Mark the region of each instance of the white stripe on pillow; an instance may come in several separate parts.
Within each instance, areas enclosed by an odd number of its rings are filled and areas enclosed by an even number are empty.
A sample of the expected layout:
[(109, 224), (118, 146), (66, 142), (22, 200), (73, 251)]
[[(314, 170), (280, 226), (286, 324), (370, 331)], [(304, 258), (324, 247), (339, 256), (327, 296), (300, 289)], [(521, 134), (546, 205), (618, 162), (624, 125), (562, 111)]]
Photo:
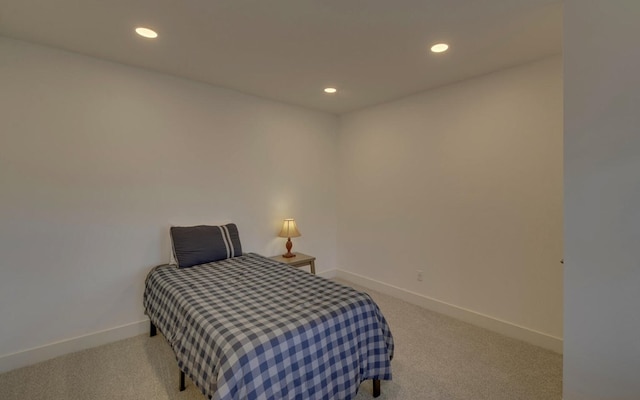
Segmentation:
[(224, 244), (226, 248), (227, 256), (227, 258), (232, 257), (233, 257), (231, 247), (232, 249), (232, 245), (228, 237), (228, 230), (226, 226), (218, 226), (219, 230), (220, 229)]

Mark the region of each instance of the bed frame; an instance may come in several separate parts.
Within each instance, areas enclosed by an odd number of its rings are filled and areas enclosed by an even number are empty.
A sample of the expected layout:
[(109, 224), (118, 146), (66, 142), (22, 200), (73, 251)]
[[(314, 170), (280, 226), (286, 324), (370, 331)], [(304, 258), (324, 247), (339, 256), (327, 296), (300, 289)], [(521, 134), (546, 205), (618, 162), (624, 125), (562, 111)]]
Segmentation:
[[(380, 379), (373, 379), (373, 397), (375, 398), (379, 397), (381, 393), (380, 384)], [(186, 388), (185, 381), (185, 373), (180, 369), (179, 390), (183, 392)], [(157, 335), (157, 329), (155, 325), (150, 320), (150, 329), (149, 334), (151, 338)]]

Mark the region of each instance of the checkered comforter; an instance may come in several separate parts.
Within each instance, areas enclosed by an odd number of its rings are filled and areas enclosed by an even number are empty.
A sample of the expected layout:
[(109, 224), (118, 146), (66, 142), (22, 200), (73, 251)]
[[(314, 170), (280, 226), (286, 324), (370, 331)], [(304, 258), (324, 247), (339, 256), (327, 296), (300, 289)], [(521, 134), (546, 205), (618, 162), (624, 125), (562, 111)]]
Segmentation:
[(180, 368), (205, 395), (219, 400), (246, 399), (348, 399), (355, 397), (360, 383), (367, 379), (391, 380), (390, 360), (393, 355), (394, 344), (390, 330), (378, 307), (367, 294), (255, 254), (251, 254), (184, 269), (167, 266), (156, 267), (148, 275), (145, 286), (144, 305), (147, 315), (167, 339), (174, 351)]

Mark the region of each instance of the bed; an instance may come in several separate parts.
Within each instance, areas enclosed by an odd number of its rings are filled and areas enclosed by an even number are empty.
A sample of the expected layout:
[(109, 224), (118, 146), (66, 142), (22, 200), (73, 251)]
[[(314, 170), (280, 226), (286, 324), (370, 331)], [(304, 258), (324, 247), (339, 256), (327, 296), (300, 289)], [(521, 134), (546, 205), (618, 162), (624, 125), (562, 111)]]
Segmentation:
[[(215, 400), (269, 399), (350, 399), (356, 396), (360, 383), (371, 378), (374, 382), (374, 396), (380, 395), (380, 380), (390, 380), (394, 343), (388, 324), (374, 301), (365, 293), (253, 253), (242, 253), (229, 234), (221, 229), (221, 234), (227, 242), (218, 249), (224, 258), (205, 263), (197, 262), (212, 257), (198, 255), (179, 266), (166, 265), (155, 267), (147, 276), (144, 295), (145, 312), (149, 317), (152, 336), (158, 329), (165, 337), (175, 354), (181, 374), (181, 390), (184, 386), (184, 375), (188, 376), (204, 395)], [(178, 248), (174, 235), (174, 250)], [(199, 253), (190, 250), (190, 256)]]

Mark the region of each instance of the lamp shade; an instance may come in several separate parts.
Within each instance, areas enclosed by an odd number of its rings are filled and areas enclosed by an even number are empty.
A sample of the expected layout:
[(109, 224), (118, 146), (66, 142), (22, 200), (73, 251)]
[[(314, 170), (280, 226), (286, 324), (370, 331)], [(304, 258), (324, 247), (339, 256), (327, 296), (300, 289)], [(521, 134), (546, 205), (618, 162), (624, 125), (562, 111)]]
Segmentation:
[(300, 237), (301, 235), (297, 227), (296, 223), (294, 219), (285, 219), (283, 223), (283, 227), (278, 236), (281, 237), (287, 238), (296, 237)]

